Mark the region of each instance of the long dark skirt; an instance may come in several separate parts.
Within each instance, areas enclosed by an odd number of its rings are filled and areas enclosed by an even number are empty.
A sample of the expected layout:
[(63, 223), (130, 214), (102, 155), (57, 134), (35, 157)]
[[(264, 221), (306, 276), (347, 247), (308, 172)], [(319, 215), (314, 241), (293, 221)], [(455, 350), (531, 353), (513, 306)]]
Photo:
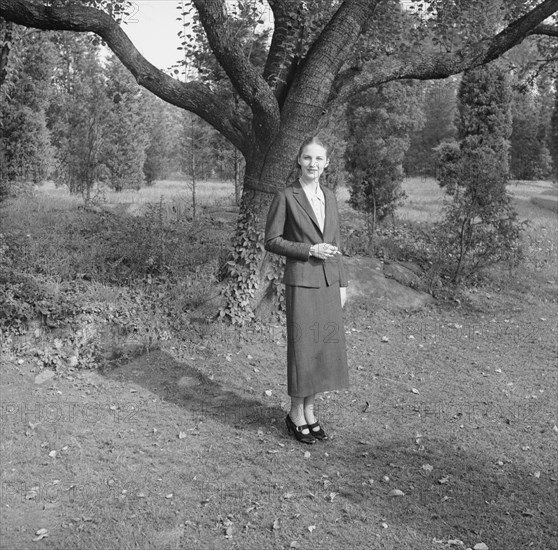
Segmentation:
[(295, 397), (306, 397), (320, 392), (336, 390), (348, 387), (349, 382), (345, 339), (339, 283), (319, 288), (310, 288), (286, 285), (287, 337), (287, 355), (288, 395)]

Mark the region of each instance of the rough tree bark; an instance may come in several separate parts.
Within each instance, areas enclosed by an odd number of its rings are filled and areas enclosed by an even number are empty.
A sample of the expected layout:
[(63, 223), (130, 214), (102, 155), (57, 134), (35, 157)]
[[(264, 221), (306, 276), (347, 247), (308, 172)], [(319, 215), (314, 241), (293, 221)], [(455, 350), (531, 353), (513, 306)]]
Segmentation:
[(254, 248), (250, 259), (235, 257), (238, 269), (252, 272), (253, 282), (242, 292), (228, 293), (229, 302), (240, 300), (248, 313), (260, 303), (267, 289), (266, 276), (272, 270), (269, 260), (257, 242), (263, 228), (266, 212), (274, 191), (284, 185), (293, 164), (300, 141), (317, 129), (325, 113), (334, 102), (342, 102), (352, 95), (386, 82), (401, 79), (442, 79), (494, 60), (529, 36), (539, 34), (556, 38), (557, 28), (544, 21), (558, 11), (558, 0), (544, 0), (500, 32), (451, 52), (426, 53), (421, 51), (403, 58), (388, 55), (356, 67), (344, 66), (367, 23), (382, 0), (346, 0), (341, 3), (301, 61), (296, 57), (296, 45), (302, 35), (304, 3), (300, 0), (267, 0), (274, 14), (274, 31), (264, 71), (258, 71), (244, 55), (230, 32), (225, 0), (193, 0), (214, 55), (227, 74), (237, 92), (251, 109), (251, 119), (243, 118), (201, 82), (182, 83), (165, 74), (143, 58), (118, 24), (106, 12), (78, 3), (61, 6), (49, 5), (37, 0), (0, 0), (0, 17), (17, 24), (41, 29), (93, 32), (100, 36), (135, 77), (138, 83), (166, 101), (197, 114), (224, 135), (245, 157), (246, 167), (240, 216), (235, 239), (236, 248)]

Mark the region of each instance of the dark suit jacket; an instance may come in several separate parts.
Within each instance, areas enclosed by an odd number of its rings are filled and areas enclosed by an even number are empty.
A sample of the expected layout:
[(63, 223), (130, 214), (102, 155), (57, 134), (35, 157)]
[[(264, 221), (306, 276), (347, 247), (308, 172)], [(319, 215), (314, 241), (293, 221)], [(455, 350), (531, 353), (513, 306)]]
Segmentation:
[(276, 194), (269, 209), (265, 233), (265, 250), (287, 257), (283, 281), (285, 285), (319, 288), (323, 285), (324, 278), (328, 286), (338, 281), (341, 287), (346, 287), (348, 283), (341, 255), (336, 255), (333, 259), (323, 260), (310, 256), (310, 249), (312, 245), (325, 242), (341, 248), (338, 208), (333, 192), (326, 187), (321, 186), (325, 199), (325, 218), (324, 233), (321, 232), (311, 205), (300, 183), (298, 181)]

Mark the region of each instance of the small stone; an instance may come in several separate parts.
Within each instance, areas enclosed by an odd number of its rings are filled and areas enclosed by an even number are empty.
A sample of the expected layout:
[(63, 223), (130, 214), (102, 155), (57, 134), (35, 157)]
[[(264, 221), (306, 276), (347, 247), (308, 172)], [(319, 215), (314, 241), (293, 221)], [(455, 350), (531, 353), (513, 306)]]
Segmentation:
[(473, 550), (489, 550), (487, 545), (486, 544), (481, 542), (481, 543), (476, 544), (473, 548)]
[(41, 384), (49, 380), (55, 376), (55, 372), (49, 369), (44, 369), (41, 373), (36, 376), (34, 380), (36, 385), (37, 384)]

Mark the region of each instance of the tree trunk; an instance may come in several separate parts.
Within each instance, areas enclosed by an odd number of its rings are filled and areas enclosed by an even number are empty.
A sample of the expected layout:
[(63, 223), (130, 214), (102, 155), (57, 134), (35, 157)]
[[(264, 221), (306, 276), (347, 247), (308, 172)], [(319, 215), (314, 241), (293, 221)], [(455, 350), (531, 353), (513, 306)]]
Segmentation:
[(301, 142), (315, 131), (320, 121), (317, 109), (310, 104), (305, 106), (306, 112), (290, 118), (270, 145), (255, 143), (247, 159), (239, 217), (235, 234), (233, 238), (233, 265), (229, 271), (230, 276), (227, 289), (225, 290), (226, 302), (222, 315), (229, 317), (233, 322), (241, 324), (256, 317), (267, 318), (278, 310), (278, 297), (274, 290), (282, 277), (283, 263), (281, 258), (264, 250), (265, 226), (269, 207), (276, 191), (283, 188), (289, 179), (294, 176), (297, 166), (297, 155)]

